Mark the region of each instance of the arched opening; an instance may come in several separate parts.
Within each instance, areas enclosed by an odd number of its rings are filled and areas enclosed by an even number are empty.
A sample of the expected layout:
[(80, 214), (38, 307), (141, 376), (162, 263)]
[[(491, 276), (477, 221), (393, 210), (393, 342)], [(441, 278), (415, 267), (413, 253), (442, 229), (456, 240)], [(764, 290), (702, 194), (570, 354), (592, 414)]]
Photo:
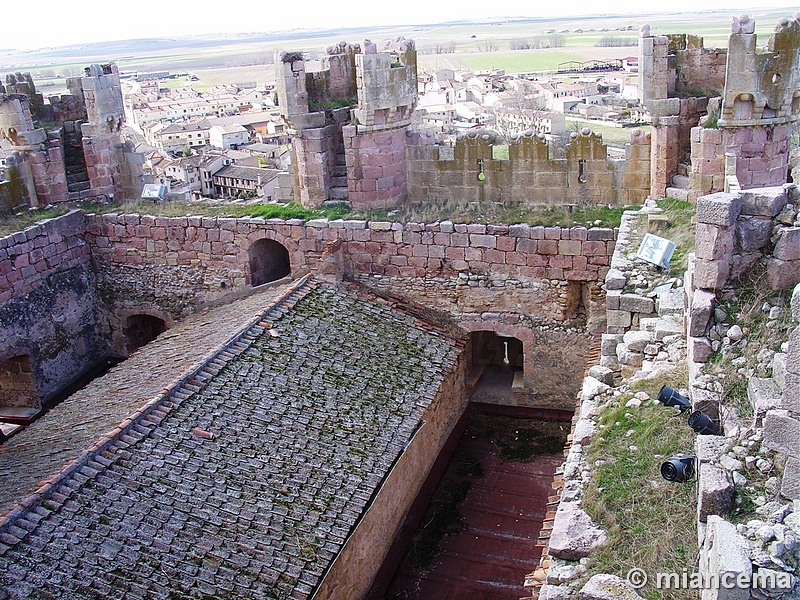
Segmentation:
[(138, 314), (127, 317), (123, 332), (126, 351), (130, 354), (153, 340), (168, 328), (164, 320), (147, 314)]
[(39, 403), (39, 397), (31, 357), (27, 355), (18, 355), (0, 362), (0, 409), (18, 409), (33, 408), (38, 409)]
[(515, 337), (492, 331), (473, 331), (470, 338), (472, 353), (471, 379), (475, 382), (473, 397), (475, 401), (497, 404), (513, 404), (513, 391), (524, 387), (523, 377), (524, 363), (523, 341)]
[(280, 279), (289, 275), (291, 271), (288, 251), (283, 245), (276, 241), (268, 239), (261, 239), (252, 244), (248, 251), (248, 256), (251, 284), (254, 287)]

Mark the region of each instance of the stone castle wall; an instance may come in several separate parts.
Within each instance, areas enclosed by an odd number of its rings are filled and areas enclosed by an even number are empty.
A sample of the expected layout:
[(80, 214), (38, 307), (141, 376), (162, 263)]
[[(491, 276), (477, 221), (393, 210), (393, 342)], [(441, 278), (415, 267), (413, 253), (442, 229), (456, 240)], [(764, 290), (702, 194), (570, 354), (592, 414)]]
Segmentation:
[[(0, 240), (0, 315), (10, 314), (0, 345), (31, 356), (36, 376), (51, 392), (106, 354), (126, 354), (111, 341), (120, 339), (121, 315), (151, 314), (169, 323), (202, 308), (245, 294), (251, 289), (248, 249), (259, 239), (274, 239), (287, 249), (293, 277), (321, 266), (334, 246), (345, 274), (379, 293), (399, 296), (453, 318), (465, 331), (499, 331), (523, 340), (526, 359), (524, 379), (529, 392), (561, 401), (585, 362), (586, 339), (582, 332), (588, 321), (593, 328), (603, 308), (601, 284), (614, 246), (614, 230), (601, 228), (573, 228), (440, 223), (433, 224), (347, 221), (196, 217), (169, 218), (134, 215), (88, 216), (75, 212)], [(56, 354), (66, 356), (59, 371)], [(20, 317), (28, 304), (37, 307)]]
[(45, 401), (80, 374), (93, 366), (107, 354), (107, 333), (102, 324), (104, 320), (99, 313), (102, 302), (96, 295), (97, 283), (91, 265), (91, 250), (85, 238), (84, 214), (76, 211), (0, 239), (0, 362), (19, 356), (29, 357), (36, 382), (38, 403)]
[(451, 155), (448, 148), (433, 144), (431, 136), (420, 136), (408, 147), (408, 172), (409, 202), (416, 203), (474, 202), (478, 201), (562, 205), (612, 204), (617, 205), (640, 204), (649, 193), (650, 179), (650, 136), (636, 129), (631, 133), (631, 143), (626, 146), (626, 161), (610, 160), (601, 137), (584, 128), (581, 133), (572, 135), (565, 159), (550, 159), (548, 143), (541, 135), (522, 135), (509, 144), (509, 160), (492, 159), (492, 147), (487, 136), (469, 134), (456, 142)]

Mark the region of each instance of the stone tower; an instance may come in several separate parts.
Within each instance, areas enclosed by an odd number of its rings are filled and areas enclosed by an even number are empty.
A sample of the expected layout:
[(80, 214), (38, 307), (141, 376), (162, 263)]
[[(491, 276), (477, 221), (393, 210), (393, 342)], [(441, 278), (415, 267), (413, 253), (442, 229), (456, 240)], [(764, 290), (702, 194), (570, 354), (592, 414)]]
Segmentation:
[(302, 54), (281, 52), (276, 55), (277, 91), (281, 113), (291, 131), (295, 172), (295, 196), (307, 207), (319, 206), (328, 201), (349, 201), (354, 208), (392, 207), (404, 203), (407, 198), (406, 153), (406, 134), (417, 99), (416, 82), (416, 53), (413, 41), (400, 38), (386, 43), (384, 52), (378, 52), (375, 44), (367, 40), (362, 47), (343, 42), (328, 49), (320, 72), (307, 72)]
[(640, 29), (640, 98), (651, 114), (653, 127), (651, 163), (651, 197), (659, 198), (670, 195), (695, 199), (701, 195), (726, 190), (726, 165), (743, 189), (785, 184), (788, 176), (791, 124), (800, 118), (800, 58), (800, 12), (791, 17), (779, 19), (765, 52), (756, 47), (755, 21), (745, 15), (733, 18), (728, 49), (704, 49), (702, 38), (684, 34), (653, 37), (647, 25)]

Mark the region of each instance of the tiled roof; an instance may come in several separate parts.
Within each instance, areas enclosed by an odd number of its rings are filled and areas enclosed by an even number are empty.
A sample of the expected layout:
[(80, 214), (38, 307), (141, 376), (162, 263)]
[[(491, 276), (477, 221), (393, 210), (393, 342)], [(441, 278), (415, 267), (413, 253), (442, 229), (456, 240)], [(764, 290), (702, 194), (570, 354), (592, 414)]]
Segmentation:
[(214, 174), (214, 177), (222, 177), (235, 178), (252, 181), (257, 181), (260, 176), (263, 184), (277, 177), (280, 171), (273, 169), (234, 165), (227, 165)]
[(0, 589), (12, 598), (35, 597), (44, 589), (48, 595), (72, 598), (157, 598), (178, 597), (253, 598), (305, 598), (313, 592), (372, 497), (420, 423), (421, 416), (457, 357), (457, 343), (388, 304), (351, 289), (310, 282), (295, 290), (186, 383), (152, 407), (24, 509), (11, 514), (0, 533)]

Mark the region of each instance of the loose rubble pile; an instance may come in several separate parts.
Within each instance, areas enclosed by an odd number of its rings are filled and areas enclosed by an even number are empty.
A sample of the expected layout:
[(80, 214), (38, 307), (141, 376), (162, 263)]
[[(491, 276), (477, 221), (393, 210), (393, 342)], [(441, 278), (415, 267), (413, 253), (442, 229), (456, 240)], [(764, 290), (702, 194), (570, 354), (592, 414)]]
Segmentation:
[[(737, 312), (734, 291), (727, 288), (720, 296), (724, 304), (694, 302), (689, 305), (708, 312), (709, 329), (699, 334), (688, 331), (689, 336), (708, 335), (707, 356), (718, 357), (707, 364), (690, 364), (689, 390), (679, 390), (693, 399), (693, 409), (706, 411), (723, 426), (721, 435), (697, 435), (695, 450), (698, 479), (698, 511), (699, 573), (705, 575), (729, 572), (762, 578), (759, 589), (742, 589), (724, 598), (800, 599), (800, 502), (786, 500), (785, 488), (798, 478), (785, 458), (797, 436), (783, 399), (784, 379), (793, 375), (792, 348), (787, 340), (789, 328), (800, 324), (800, 284), (795, 289), (790, 307), (782, 295), (767, 296), (758, 307), (759, 339), (754, 328), (737, 323), (743, 315)], [(580, 412), (564, 467), (562, 496), (550, 540), (551, 561), (546, 584), (539, 591), (540, 600), (641, 598), (628, 582), (614, 575), (598, 574), (586, 579), (592, 551), (608, 541), (607, 533), (595, 525), (581, 507), (583, 492), (592, 477), (593, 464), (587, 464), (584, 449), (592, 435), (601, 435), (596, 417), (623, 401), (632, 412), (647, 402), (659, 403), (643, 392), (628, 394), (632, 383), (687, 363), (687, 346), (684, 334), (684, 294), (691, 294), (681, 279), (665, 277), (630, 257), (631, 228), (641, 216), (631, 212), (624, 217), (607, 284), (608, 333), (603, 335), (601, 364), (592, 368), (585, 379), (580, 401)], [(722, 401), (733, 384), (746, 388), (743, 406), (726, 406)], [(722, 598), (723, 589), (704, 593), (703, 598)]]

